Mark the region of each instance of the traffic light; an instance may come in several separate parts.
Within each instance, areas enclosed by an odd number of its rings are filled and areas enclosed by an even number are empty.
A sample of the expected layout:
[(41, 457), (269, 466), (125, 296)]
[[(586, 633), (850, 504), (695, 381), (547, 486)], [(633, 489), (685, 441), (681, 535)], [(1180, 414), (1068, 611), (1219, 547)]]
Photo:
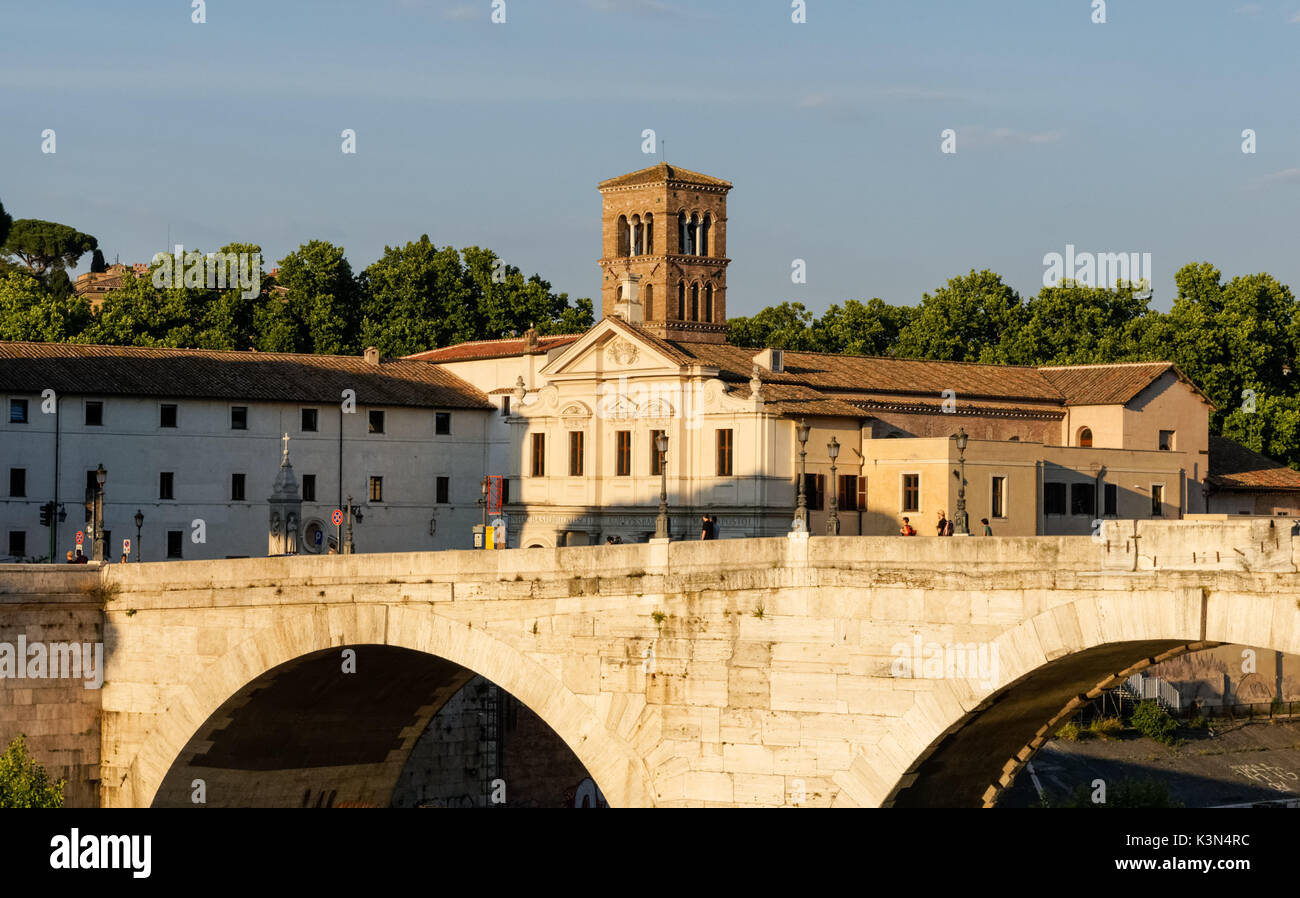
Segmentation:
[(47, 527), (51, 526), (54, 507), (52, 502), (44, 503), (40, 508), (40, 524)]

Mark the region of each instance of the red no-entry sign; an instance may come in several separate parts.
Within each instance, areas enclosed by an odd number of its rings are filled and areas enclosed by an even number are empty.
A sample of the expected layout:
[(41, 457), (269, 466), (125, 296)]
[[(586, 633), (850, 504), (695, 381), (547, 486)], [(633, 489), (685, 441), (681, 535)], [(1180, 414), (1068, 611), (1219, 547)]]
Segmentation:
[(78, 546), (82, 545), (84, 540), (84, 536), (83, 531), (77, 531), (75, 539)]
[(343, 512), (339, 509), (335, 509), (332, 516), (333, 523), (337, 526), (341, 525), (343, 520)]

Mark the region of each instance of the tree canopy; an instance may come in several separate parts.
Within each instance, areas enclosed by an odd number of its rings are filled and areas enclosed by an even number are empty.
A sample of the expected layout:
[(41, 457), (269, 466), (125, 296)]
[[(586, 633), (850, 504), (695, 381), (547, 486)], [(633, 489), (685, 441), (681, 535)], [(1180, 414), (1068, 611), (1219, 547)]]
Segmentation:
[(63, 224), (35, 219), (20, 219), (12, 222), (6, 240), (0, 249), (4, 254), (18, 258), (33, 275), (42, 276), (52, 269), (60, 270), (75, 266), (82, 255), (99, 247), (96, 238)]
[(0, 756), (0, 808), (58, 808), (63, 806), (65, 781), (51, 782), (43, 766), (28, 754), (24, 735), (19, 735), (10, 742), (4, 754)]

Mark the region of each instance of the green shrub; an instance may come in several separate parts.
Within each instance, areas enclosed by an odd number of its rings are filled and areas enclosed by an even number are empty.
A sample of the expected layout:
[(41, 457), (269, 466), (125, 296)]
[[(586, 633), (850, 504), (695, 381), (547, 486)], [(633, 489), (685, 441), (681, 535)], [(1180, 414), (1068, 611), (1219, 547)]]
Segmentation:
[(1069, 795), (1055, 802), (1045, 795), (1033, 806), (1051, 808), (1179, 808), (1184, 806), (1172, 797), (1166, 784), (1154, 779), (1124, 779), (1107, 788), (1105, 803), (1092, 801), (1094, 789), (1090, 784), (1081, 784)]
[(25, 743), (25, 736), (21, 734), (12, 741), (0, 759), (0, 808), (62, 808), (65, 781), (61, 780), (51, 783), (45, 769), (28, 754)]
[(1072, 742), (1079, 741), (1084, 735), (1086, 731), (1080, 729), (1078, 725), (1072, 721), (1070, 721), (1061, 726), (1056, 733), (1056, 738)]
[(1105, 740), (1117, 739), (1125, 728), (1120, 718), (1110, 717), (1096, 718), (1088, 725), (1089, 732)]
[(1147, 700), (1140, 703), (1134, 711), (1131, 720), (1133, 727), (1141, 734), (1156, 741), (1169, 745), (1176, 744), (1175, 734), (1177, 729), (1177, 723), (1155, 700)]

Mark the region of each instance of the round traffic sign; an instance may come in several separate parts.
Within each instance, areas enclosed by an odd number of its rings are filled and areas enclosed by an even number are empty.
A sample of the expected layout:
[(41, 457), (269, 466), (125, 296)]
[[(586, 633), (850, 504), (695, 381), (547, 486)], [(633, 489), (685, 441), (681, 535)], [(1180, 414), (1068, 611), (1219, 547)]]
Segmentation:
[(76, 531), (76, 535), (75, 539), (78, 546), (82, 545), (84, 540), (84, 535), (83, 531)]
[(131, 542), (129, 538), (125, 538), (123, 541), (123, 554), (125, 555), (130, 553), (131, 547)]
[(332, 516), (333, 523), (337, 526), (342, 524), (343, 520), (343, 512), (339, 509), (335, 509)]

